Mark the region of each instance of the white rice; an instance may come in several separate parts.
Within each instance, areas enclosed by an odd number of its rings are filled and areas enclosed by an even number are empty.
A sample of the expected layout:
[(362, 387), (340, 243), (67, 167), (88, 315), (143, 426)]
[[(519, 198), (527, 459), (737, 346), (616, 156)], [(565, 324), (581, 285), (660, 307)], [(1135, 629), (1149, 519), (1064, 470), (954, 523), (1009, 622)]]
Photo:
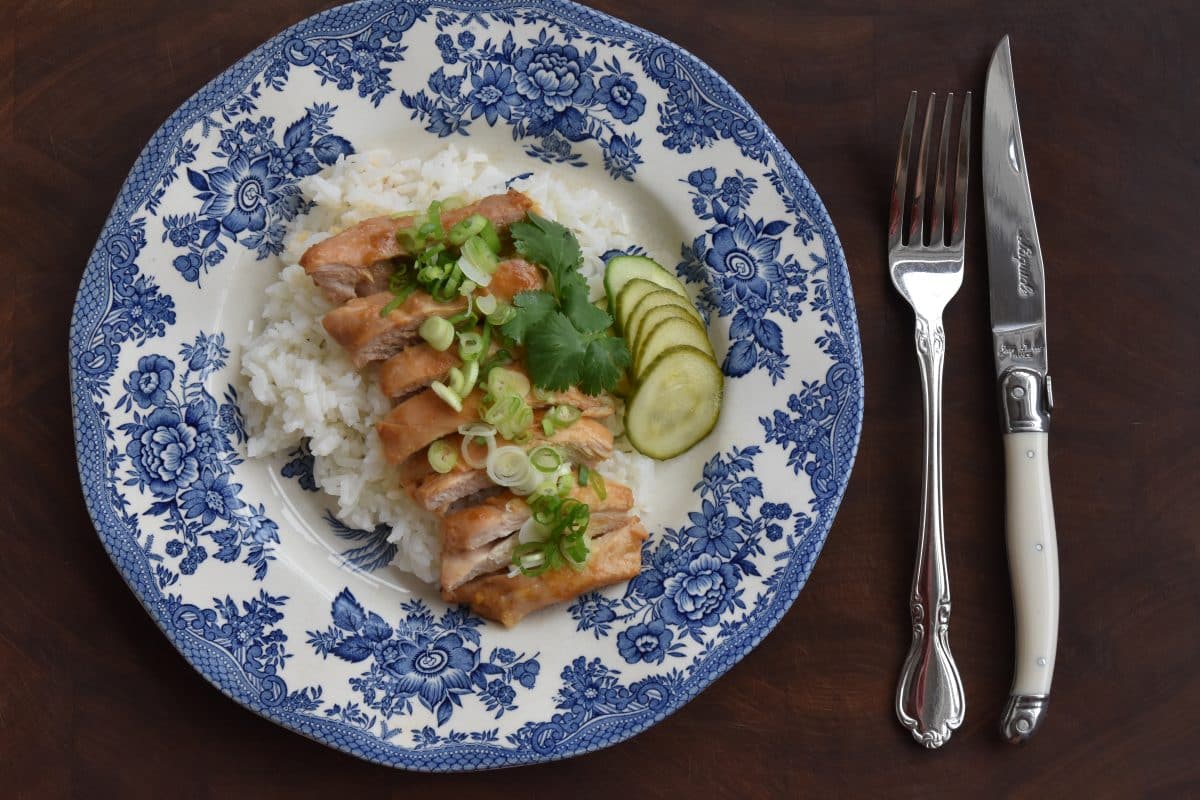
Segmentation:
[[(331, 307), (297, 263), (308, 246), (372, 216), (426, 208), (431, 201), (453, 195), (474, 199), (503, 190), (506, 176), (482, 152), (451, 146), (430, 158), (401, 160), (385, 149), (356, 154), (299, 183), (305, 197), (317, 204), (309, 214), (299, 217), (287, 234), (281, 276), (267, 289), (265, 309), (242, 354), (242, 370), (250, 389), (244, 408), (251, 435), (247, 452), (254, 458), (292, 450), (309, 437), (316, 484), (337, 501), (338, 517), (350, 527), (369, 529), (383, 523), (394, 529), (390, 539), (399, 546), (393, 565), (430, 582), (436, 578), (439, 556), (435, 518), (412, 502), (399, 486), (397, 469), (387, 464), (374, 425), (392, 406), (376, 384), (374, 367), (356, 372), (342, 349), (326, 335), (320, 320)], [(591, 188), (566, 184), (544, 173), (514, 184), (537, 202), (544, 214), (569, 226), (578, 236), (585, 259), (583, 270), (595, 297), (602, 295), (602, 253), (633, 244), (624, 210)], [(618, 452), (603, 466), (605, 475), (632, 488), (644, 515), (655, 462), (634, 452)]]

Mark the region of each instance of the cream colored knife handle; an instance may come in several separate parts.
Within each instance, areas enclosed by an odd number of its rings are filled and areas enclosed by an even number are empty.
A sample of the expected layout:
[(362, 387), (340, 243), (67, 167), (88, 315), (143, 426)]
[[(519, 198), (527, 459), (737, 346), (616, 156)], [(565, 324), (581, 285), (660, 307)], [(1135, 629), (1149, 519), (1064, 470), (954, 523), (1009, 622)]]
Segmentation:
[(1014, 679), (1002, 721), (1003, 734), (1009, 742), (1020, 743), (1029, 738), (1043, 719), (1048, 699), (1055, 662), (1059, 608), (1058, 556), (1048, 460), (1048, 434), (1044, 432), (1020, 432), (1004, 434), (1007, 489), (1006, 538), (1014, 602), (1016, 638)]

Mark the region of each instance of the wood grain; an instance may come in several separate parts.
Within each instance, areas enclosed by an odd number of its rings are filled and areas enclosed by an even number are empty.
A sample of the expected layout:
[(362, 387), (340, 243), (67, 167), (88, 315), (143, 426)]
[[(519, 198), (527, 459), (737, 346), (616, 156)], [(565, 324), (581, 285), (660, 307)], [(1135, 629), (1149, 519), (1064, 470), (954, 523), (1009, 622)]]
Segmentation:
[[(1200, 635), (1200, 491), (1200, 320), (1200, 260), (1196, 204), (1200, 189), (1200, 68), (1194, 53), (1200, 10), (1185, 0), (990, 3), (986, 0), (830, 0), (663, 3), (599, 0), (598, 7), (662, 34), (707, 60), (751, 101), (803, 165), (826, 201), (846, 249), (860, 314), (867, 379), (866, 420), (853, 481), (810, 585), (774, 633), (729, 674), (674, 716), (632, 741), (574, 761), (484, 775), (444, 777), (399, 773), (361, 763), (277, 728), (225, 700), (183, 662), (123, 586), (93, 532), (78, 489), (66, 383), (67, 322), (83, 265), (124, 176), (149, 135), (190, 93), (269, 36), (325, 6), (315, 0), (165, 4), (147, 0), (28, 0), (0, 10), (0, 308), (0, 479), (0, 777), (12, 797), (447, 796), (611, 796), (615, 789), (643, 797), (970, 796), (1184, 797), (1200, 795)], [(919, 750), (893, 719), (891, 695), (908, 640), (905, 600), (915, 544), (918, 492), (919, 398), (908, 311), (888, 284), (883, 259), (885, 204), (897, 133), (908, 90), (981, 90), (988, 55), (1002, 34), (1012, 34), (1023, 125), (1047, 266), (1055, 413), (1052, 461), (1062, 562), (1062, 635), (1053, 703), (1045, 729), (1023, 750), (1002, 744), (996, 726), (1011, 674), (1011, 613), (1003, 540), (1001, 460), (988, 353), (985, 264), (978, 182), (973, 187), (966, 283), (947, 315), (946, 508), (954, 608), (952, 639), (969, 698), (965, 726), (941, 753)]]

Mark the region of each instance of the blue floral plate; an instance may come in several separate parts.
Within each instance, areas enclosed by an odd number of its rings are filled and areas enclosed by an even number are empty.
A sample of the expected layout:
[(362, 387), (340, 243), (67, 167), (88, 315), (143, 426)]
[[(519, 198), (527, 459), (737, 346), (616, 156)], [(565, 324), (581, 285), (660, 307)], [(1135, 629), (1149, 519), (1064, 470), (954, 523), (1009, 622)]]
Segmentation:
[[(861, 426), (863, 384), (856, 319), (843, 251), (820, 199), (794, 161), (743, 99), (706, 65), (669, 42), (606, 15), (560, 0), (361, 2), (320, 13), (271, 39), (194, 95), (155, 134), (132, 169), (86, 267), (71, 324), (70, 347), (77, 455), (85, 498), (104, 547), (149, 613), (193, 666), (232, 699), (285, 727), (370, 761), (417, 770), (457, 771), (567, 758), (627, 739), (678, 709), (754, 647), (783, 616), (812, 570), (848, 480)], [(656, 254), (694, 288), (727, 376), (725, 409), (718, 428), (692, 452), (660, 467), (643, 571), (634, 581), (537, 614), (510, 631), (444, 604), (433, 590), (391, 568), (387, 530), (354, 530), (338, 522), (313, 486), (308, 455), (248, 461), (239, 395), (239, 348), (277, 270), (287, 224), (310, 207), (296, 183), (349, 153), (379, 146), (417, 155), (464, 138), (516, 172), (554, 171), (623, 199), (653, 222), (670, 246)]]

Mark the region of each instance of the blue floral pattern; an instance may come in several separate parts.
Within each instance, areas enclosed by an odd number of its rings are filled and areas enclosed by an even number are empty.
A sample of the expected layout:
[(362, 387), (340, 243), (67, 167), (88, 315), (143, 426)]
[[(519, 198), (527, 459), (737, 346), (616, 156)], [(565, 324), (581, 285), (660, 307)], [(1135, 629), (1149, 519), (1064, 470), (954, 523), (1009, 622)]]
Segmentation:
[(721, 368), (729, 377), (742, 377), (757, 369), (765, 370), (774, 384), (783, 378), (789, 363), (783, 340), (783, 329), (771, 316), (783, 317), (795, 323), (809, 295), (809, 275), (825, 262), (812, 253), (813, 265), (803, 266), (792, 252), (782, 256), (782, 236), (789, 228), (787, 221), (754, 218), (747, 209), (758, 188), (758, 181), (738, 170), (722, 179), (714, 167), (692, 170), (686, 180), (692, 200), (692, 210), (700, 220), (710, 223), (706, 232), (681, 248), (682, 259), (676, 270), (682, 279), (701, 286), (699, 302), (708, 311), (722, 317), (730, 317), (730, 346)]
[[(370, 2), (334, 8), (272, 39), (188, 101), (155, 135), (131, 172), (84, 272), (71, 329), (71, 366), (77, 450), (85, 498), (103, 544), (124, 578), (188, 660), (235, 700), (315, 739), (381, 763), (432, 770), (473, 769), (534, 762), (590, 751), (636, 734), (686, 702), (752, 648), (787, 608), (808, 576), (845, 487), (861, 421), (861, 363), (848, 275), (835, 232), (812, 187), (754, 112), (710, 69), (669, 43), (586, 8), (554, 0), (501, 8), (475, 0)], [(539, 170), (544, 163), (574, 166), (620, 185), (633, 180), (663, 204), (691, 208), (696, 221), (677, 267), (713, 323), (729, 391), (749, 403), (732, 450), (704, 453), (695, 488), (671, 528), (652, 530), (641, 576), (627, 585), (587, 594), (510, 632), (433, 600), (392, 600), (389, 531), (350, 529), (321, 507), (307, 445), (276, 463), (287, 485), (238, 454), (247, 441), (235, 376), (242, 321), (211, 312), (213, 294), (239, 286), (231, 265), (270, 272), (288, 223), (311, 208), (296, 183), (381, 135), (411, 138), (422, 128), (429, 140), (503, 131)], [(325, 513), (314, 562), (284, 520)], [(312, 614), (310, 568), (338, 582), (330, 613)], [(545, 624), (553, 649), (525, 635)], [(417, 51), (434, 54), (435, 63), (415, 70)]]
[[(643, 115), (647, 103), (634, 77), (615, 56), (601, 63), (595, 48), (578, 47), (570, 30), (562, 41), (542, 28), (537, 36), (519, 45), (510, 32), (498, 41), (489, 36), (480, 42), (472, 31), (464, 29), (455, 37), (448, 33), (439, 34), (436, 41), (444, 63), (429, 77), (427, 87), (415, 93), (401, 92), (401, 103), (433, 133), (442, 138), (454, 134), (467, 135), (472, 124), (482, 118), (488, 126), (510, 125), (515, 140), (532, 139), (526, 153), (542, 161), (582, 167), (586, 163), (573, 144), (591, 139), (601, 147), (606, 171), (615, 178), (631, 180), (641, 160), (638, 150), (642, 140), (626, 129)], [(447, 31), (455, 25), (448, 17), (438, 27)]]
[(231, 104), (218, 121), (209, 120), (207, 125), (220, 130), (219, 143), (212, 154), (220, 159), (220, 166), (199, 170), (187, 166), (186, 176), (201, 206), (194, 212), (165, 216), (162, 240), (184, 251), (173, 259), (172, 265), (185, 280), (198, 283), (205, 273), (224, 259), (230, 242), (237, 242), (261, 259), (282, 252), (285, 224), (312, 207), (303, 200), (295, 182), (355, 151), (349, 140), (332, 132), (331, 123), (337, 106), (320, 102), (309, 107), (304, 115), (287, 126), (279, 143), (275, 137), (275, 120), (268, 116), (253, 118), (259, 90), (257, 84), (250, 90), (250, 100)]
[(309, 631), (309, 644), (323, 657), (331, 655), (352, 663), (369, 662), (368, 670), (350, 682), (352, 688), (359, 692), (366, 707), (377, 710), (386, 718), (413, 713), (413, 700), (436, 714), (438, 726), (446, 723), (465, 697), (474, 697), (497, 719), (515, 708), (516, 690), (512, 684), (533, 689), (539, 670), (537, 655), (527, 656), (497, 647), (485, 658), (480, 648), (479, 619), (452, 608), (437, 618), (420, 599), (401, 604), (405, 615), (394, 628), (377, 613), (366, 611), (347, 588), (335, 598), (330, 611), (334, 625), (323, 631)]
[[(154, 498), (146, 513), (163, 518), (164, 529), (172, 534), (162, 549), (167, 557), (178, 558), (178, 572), (193, 575), (210, 554), (209, 545), (216, 548), (212, 555), (221, 562), (241, 561), (252, 568), (255, 580), (263, 580), (279, 540), (279, 526), (266, 515), (265, 506), (249, 504), (239, 497), (243, 486), (234, 480), (234, 470), (242, 461), (234, 446), (246, 438), (234, 386), (229, 386), (221, 404), (208, 393), (203, 379), (224, 367), (229, 354), (223, 334), (207, 335), (200, 332), (193, 341), (181, 346), (178, 383), (176, 387), (176, 363), (166, 356), (154, 354), (141, 357), (123, 384), (124, 393), (117, 399), (116, 409), (129, 413), (131, 419), (117, 427), (127, 437), (123, 452), (114, 450), (111, 463), (115, 469), (127, 464), (126, 485), (147, 493)], [(163, 587), (175, 582), (177, 574), (160, 563), (159, 584)]]

